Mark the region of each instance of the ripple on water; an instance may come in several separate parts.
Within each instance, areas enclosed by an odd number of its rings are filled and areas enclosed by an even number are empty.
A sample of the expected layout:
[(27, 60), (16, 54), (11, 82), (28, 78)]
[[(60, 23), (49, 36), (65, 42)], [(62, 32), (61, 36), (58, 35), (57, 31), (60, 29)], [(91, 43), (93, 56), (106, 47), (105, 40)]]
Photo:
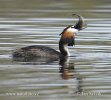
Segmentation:
[[(5, 18), (0, 20), (0, 22), (4, 24), (5, 25), (0, 25), (0, 28), (5, 29), (0, 31), (1, 36), (0, 43), (1, 47), (0, 48), (0, 63), (1, 61), (0, 68), (0, 76), (1, 80), (0, 85), (1, 91), (5, 93), (9, 90), (14, 90), (10, 92), (21, 92), (25, 91), (30, 92), (36, 91), (43, 96), (48, 97), (48, 96), (57, 97), (59, 96), (69, 98), (66, 100), (68, 100), (72, 99), (69, 97), (74, 97), (74, 93), (81, 90), (86, 91), (96, 92), (96, 93), (100, 92), (103, 94), (107, 94), (107, 95), (111, 93), (110, 83), (111, 83), (110, 79), (111, 63), (111, 58), (110, 49), (111, 51), (110, 43), (110, 39), (111, 35), (109, 34), (111, 30), (110, 25), (111, 21), (108, 20), (110, 19), (86, 19), (88, 24), (88, 28), (80, 32), (76, 38), (76, 43), (75, 47), (70, 47), (71, 53), (71, 54), (75, 56), (70, 57), (68, 64), (72, 66), (74, 68), (70, 70), (69, 71), (67, 67), (63, 72), (60, 72), (61, 66), (58, 61), (53, 62), (49, 63), (44, 63), (41, 65), (36, 62), (16, 62), (12, 61), (12, 57), (10, 51), (17, 46), (35, 45), (36, 44), (49, 46), (58, 50), (58, 47), (57, 47), (59, 39), (59, 33), (61, 33), (63, 28), (68, 24), (77, 19), (67, 18), (14, 18), (16, 19), (9, 18)], [(64, 79), (64, 74), (68, 74), (65, 72), (69, 72), (70, 73), (67, 73), (73, 75), (68, 79)], [(12, 24), (15, 23), (14, 25)]]

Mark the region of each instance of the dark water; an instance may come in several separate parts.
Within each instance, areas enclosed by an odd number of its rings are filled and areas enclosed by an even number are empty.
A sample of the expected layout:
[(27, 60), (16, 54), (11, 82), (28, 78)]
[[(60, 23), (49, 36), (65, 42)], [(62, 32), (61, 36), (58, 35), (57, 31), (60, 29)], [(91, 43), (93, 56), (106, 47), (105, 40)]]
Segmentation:
[[(26, 100), (110, 100), (111, 96), (111, 35), (111, 1), (109, 0), (49, 0), (0, 0), (0, 100), (21, 100), (19, 99)], [(70, 52), (72, 56), (67, 59), (62, 60), (64, 61), (42, 62), (38, 61), (22, 62), (13, 61), (12, 57), (12, 53), (14, 49), (19, 48), (24, 46), (35, 45), (35, 44), (48, 46), (57, 50), (58, 50), (58, 44), (60, 36), (59, 35), (66, 26), (76, 23), (77, 19), (70, 15), (73, 13), (77, 13), (82, 15), (85, 19), (87, 23), (87, 28), (79, 32), (76, 38), (76, 44), (74, 47), (70, 47)]]

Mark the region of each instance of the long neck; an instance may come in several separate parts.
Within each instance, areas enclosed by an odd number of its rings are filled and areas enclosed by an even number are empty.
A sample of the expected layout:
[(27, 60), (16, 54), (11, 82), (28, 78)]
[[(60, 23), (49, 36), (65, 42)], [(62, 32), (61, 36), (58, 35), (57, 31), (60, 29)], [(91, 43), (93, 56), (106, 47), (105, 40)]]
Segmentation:
[(62, 55), (65, 56), (70, 56), (70, 54), (68, 48), (68, 44), (63, 44), (60, 40), (59, 42), (59, 49)]

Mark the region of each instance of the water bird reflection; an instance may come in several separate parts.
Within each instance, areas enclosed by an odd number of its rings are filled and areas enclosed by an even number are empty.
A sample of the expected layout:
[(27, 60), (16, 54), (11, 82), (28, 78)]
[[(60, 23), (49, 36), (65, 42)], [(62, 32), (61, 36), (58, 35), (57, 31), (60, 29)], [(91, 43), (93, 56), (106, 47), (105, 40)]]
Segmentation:
[[(74, 84), (73, 86), (71, 85), (72, 86), (66, 85), (68, 86), (64, 87), (72, 91), (73, 91), (74, 94), (79, 93), (79, 94), (82, 93), (83, 89), (82, 90), (82, 85), (83, 79), (81, 75), (75, 70), (75, 66), (74, 62), (71, 62), (69, 57), (63, 57), (57, 60), (53, 59), (53, 61), (56, 61), (57, 64), (57, 61), (60, 66), (58, 70), (59, 70), (60, 75), (61, 79), (66, 81), (67, 83), (67, 80), (71, 80), (71, 84)], [(27, 65), (44, 65), (44, 66), (48, 64), (53, 63), (52, 60), (52, 59), (47, 59), (47, 60), (42, 58), (38, 60), (37, 58), (32, 58), (34, 59), (29, 59), (31, 60), (27, 59), (27, 60), (21, 59), (21, 62), (19, 61), (20, 64)], [(76, 86), (75, 84), (76, 83)]]
[[(73, 93), (76, 94), (81, 94), (83, 91), (82, 86), (83, 80), (81, 75), (75, 70), (75, 66), (74, 63), (70, 62), (69, 58), (68, 57), (64, 57), (66, 58), (61, 59), (59, 63), (61, 66), (59, 69), (59, 71), (61, 74), (61, 78), (65, 80), (75, 79), (73, 80), (77, 82), (76, 90), (75, 88), (73, 91)], [(71, 88), (73, 88), (72, 86)], [(68, 87), (67, 86), (67, 88), (68, 88)]]

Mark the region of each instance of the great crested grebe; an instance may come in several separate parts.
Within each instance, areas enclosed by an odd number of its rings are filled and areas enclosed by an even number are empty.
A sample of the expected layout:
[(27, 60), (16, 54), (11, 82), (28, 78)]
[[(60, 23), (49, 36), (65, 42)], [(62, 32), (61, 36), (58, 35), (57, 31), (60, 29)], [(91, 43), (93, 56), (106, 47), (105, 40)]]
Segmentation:
[(25, 58), (29, 57), (33, 58), (31, 57), (44, 57), (57, 58), (70, 56), (69, 49), (68, 51), (68, 46), (73, 46), (74, 44), (75, 34), (79, 32), (77, 31), (79, 31), (85, 28), (85, 24), (86, 25), (84, 21), (83, 17), (77, 14), (72, 14), (75, 15), (79, 18), (79, 19), (77, 23), (73, 26), (74, 25), (71, 25), (65, 28), (60, 35), (61, 35), (61, 37), (59, 43), (59, 48), (60, 52), (57, 51), (49, 47), (36, 45), (29, 46), (18, 49), (16, 49), (13, 53), (13, 57), (25, 57)]

